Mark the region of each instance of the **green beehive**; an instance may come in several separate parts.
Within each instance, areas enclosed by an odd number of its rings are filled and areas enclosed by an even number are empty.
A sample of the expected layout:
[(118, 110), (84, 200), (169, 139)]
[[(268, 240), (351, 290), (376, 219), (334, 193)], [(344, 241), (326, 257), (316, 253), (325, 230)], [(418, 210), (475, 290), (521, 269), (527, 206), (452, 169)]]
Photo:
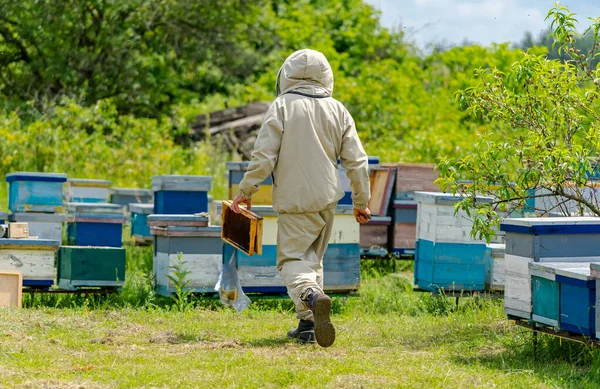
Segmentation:
[(123, 248), (107, 247), (75, 246), (62, 246), (59, 251), (58, 260), (58, 284), (61, 289), (74, 290), (83, 287), (120, 287), (124, 285), (126, 268), (126, 250)]

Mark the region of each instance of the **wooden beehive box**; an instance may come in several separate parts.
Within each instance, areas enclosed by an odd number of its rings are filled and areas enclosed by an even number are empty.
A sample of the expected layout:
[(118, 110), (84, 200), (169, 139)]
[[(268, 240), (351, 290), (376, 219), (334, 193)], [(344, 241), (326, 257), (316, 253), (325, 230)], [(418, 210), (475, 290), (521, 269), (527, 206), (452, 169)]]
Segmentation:
[(22, 307), (22, 272), (15, 271), (0, 270), (0, 307)]
[(154, 214), (193, 214), (197, 213), (208, 212), (208, 193), (211, 189), (212, 183), (212, 177), (206, 176), (165, 175), (152, 177), (152, 189), (154, 192)]
[[(345, 194), (343, 198), (337, 203), (340, 205), (352, 205), (352, 201), (351, 194), (352, 196), (352, 191), (349, 178), (347, 176), (347, 170), (341, 165), (341, 161), (338, 160), (338, 172), (342, 189)], [(368, 157), (369, 170), (380, 167), (380, 158), (377, 156)]]
[(505, 277), (504, 310), (509, 316), (527, 319), (531, 319), (532, 309), (532, 292), (531, 277), (529, 266), (529, 262), (589, 262), (591, 257), (597, 257), (600, 247), (600, 241), (597, 237), (600, 232), (600, 219), (595, 217), (557, 217), (555, 218), (532, 218), (504, 219), (501, 224), (501, 230), (506, 233)]
[(262, 243), (263, 221), (262, 217), (246, 209), (240, 208), (242, 213), (236, 214), (231, 208), (232, 201), (223, 201), (222, 206), (222, 240), (230, 244), (251, 257), (255, 254), (262, 255)]
[[(226, 169), (228, 170), (229, 188), (229, 198), (233, 198), (239, 193), (239, 184), (241, 183), (250, 163), (251, 162), (226, 162)], [(272, 193), (273, 183), (272, 176), (269, 176), (260, 184), (259, 189), (253, 196), (252, 201), (253, 205), (268, 205), (272, 204)]]
[(63, 190), (64, 184), (67, 180), (66, 174), (26, 172), (17, 172), (6, 175), (6, 181), (9, 185), (9, 202), (8, 207), (10, 211), (14, 213), (19, 212), (62, 212), (63, 208)]
[(112, 181), (95, 179), (68, 179), (66, 186), (66, 202), (73, 202), (96, 203), (105, 203), (109, 201), (109, 194), (111, 182)]

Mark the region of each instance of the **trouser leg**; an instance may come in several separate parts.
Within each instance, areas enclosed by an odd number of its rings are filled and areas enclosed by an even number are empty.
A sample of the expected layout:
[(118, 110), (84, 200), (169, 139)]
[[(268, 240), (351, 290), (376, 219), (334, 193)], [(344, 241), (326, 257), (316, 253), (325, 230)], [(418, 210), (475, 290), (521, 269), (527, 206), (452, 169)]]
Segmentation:
[(313, 320), (313, 315), (308, 306), (303, 300), (305, 293), (310, 289), (323, 292), (323, 257), (332, 231), (334, 210), (328, 209), (320, 212), (300, 214), (280, 214), (278, 221), (278, 235), (277, 240), (278, 252), (277, 265), (282, 279), (287, 288), (289, 295), (294, 302), (296, 309), (296, 316), (302, 320)]

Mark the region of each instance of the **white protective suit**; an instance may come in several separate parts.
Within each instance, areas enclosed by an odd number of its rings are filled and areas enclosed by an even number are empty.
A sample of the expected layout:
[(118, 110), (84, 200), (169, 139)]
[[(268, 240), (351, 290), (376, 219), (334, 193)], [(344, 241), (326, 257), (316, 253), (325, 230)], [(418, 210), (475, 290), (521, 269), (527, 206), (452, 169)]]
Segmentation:
[(334, 212), (337, 203), (343, 196), (337, 165), (338, 157), (350, 178), (354, 208), (366, 209), (370, 194), (367, 156), (358, 137), (354, 122), (350, 114), (343, 105), (332, 97), (333, 87), (333, 73), (330, 65), (322, 53), (312, 50), (300, 50), (289, 56), (279, 71), (276, 87), (277, 97), (268, 110), (257, 138), (249, 167), (240, 185), (240, 196), (248, 200), (258, 189), (259, 184), (272, 173), (273, 179), (273, 208), (278, 214), (277, 267), (291, 297), (295, 303), (298, 319), (313, 320), (312, 314), (304, 300), (306, 292), (310, 289), (323, 292), (323, 257), (332, 231)]

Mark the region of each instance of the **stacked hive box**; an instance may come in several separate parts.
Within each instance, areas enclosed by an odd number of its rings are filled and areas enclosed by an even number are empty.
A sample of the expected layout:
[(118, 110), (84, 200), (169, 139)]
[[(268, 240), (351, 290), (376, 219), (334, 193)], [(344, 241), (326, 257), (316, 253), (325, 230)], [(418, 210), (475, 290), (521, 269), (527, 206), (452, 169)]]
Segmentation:
[(153, 213), (154, 205), (152, 204), (145, 204), (133, 203), (129, 205), (131, 229), (131, 235), (137, 245), (142, 245), (151, 244), (153, 241), (153, 237), (150, 231), (150, 229), (147, 223), (147, 217)]
[(153, 193), (151, 190), (134, 188), (112, 188), (110, 191), (110, 203), (120, 205), (125, 207), (129, 207), (129, 205), (134, 203), (143, 204), (151, 204), (153, 201)]
[(86, 202), (88, 203), (67, 203), (68, 215), (67, 238), (70, 246), (61, 246), (58, 257), (58, 283), (60, 288), (72, 290), (82, 287), (105, 287), (114, 288), (124, 286), (126, 263), (126, 252), (122, 245), (123, 224), (125, 223), (125, 207), (115, 204)]
[(101, 203), (68, 203), (67, 207), (69, 214), (67, 234), (69, 244), (75, 246), (122, 247), (122, 237), (123, 225), (126, 221), (125, 216), (125, 208), (117, 204)]
[[(600, 219), (596, 218), (576, 217), (559, 217), (555, 218), (538, 218), (506, 219), (501, 223), (501, 228), (506, 234), (505, 277), (505, 312), (511, 317), (532, 320), (532, 283), (529, 263), (534, 262), (589, 262), (597, 256), (600, 249), (600, 242), (597, 238), (600, 228)], [(541, 278), (540, 273), (536, 273), (536, 277)]]
[(596, 294), (595, 301), (595, 337), (600, 340), (600, 263), (596, 262), (590, 264), (591, 275), (594, 279), (595, 283)]
[(81, 287), (97, 287), (110, 288), (121, 287), (125, 284), (126, 268), (126, 249), (118, 247), (93, 247), (71, 246), (62, 246), (59, 251), (58, 260), (58, 271), (57, 276), (59, 288), (67, 290), (75, 290)]
[(6, 175), (6, 180), (9, 184), (9, 209), (11, 213), (9, 217), (9, 222), (25, 222), (29, 224), (29, 236), (61, 242), (62, 238), (62, 228), (66, 217), (63, 212), (63, 188), (67, 178), (65, 174), (45, 173), (20, 172)]
[(98, 203), (107, 203), (109, 200), (109, 191), (111, 182), (107, 180), (89, 179), (68, 179), (66, 187), (66, 201), (69, 202)]
[(222, 255), (223, 245), (221, 239), (221, 227), (215, 226), (209, 226), (209, 220), (208, 216), (183, 215), (149, 215), (148, 220), (151, 234), (155, 236), (153, 272), (155, 279), (157, 292), (162, 295), (169, 295), (176, 292), (177, 271), (189, 272), (186, 277), (189, 282), (188, 289), (197, 293), (213, 292), (222, 268)]
[[(490, 246), (484, 241), (471, 238), (472, 222), (463, 210), (455, 214), (454, 205), (464, 197), (445, 193), (429, 192), (416, 192), (414, 197), (418, 204), (417, 229), (417, 238), (415, 258), (415, 285), (422, 289), (434, 291), (439, 289), (450, 290), (466, 290), (477, 291), (502, 288), (501, 262), (494, 264), (495, 260), (502, 259), (503, 245)], [(488, 203), (493, 199), (485, 197), (478, 197), (477, 202)]]
[[(249, 162), (226, 162), (226, 169), (228, 170), (229, 198), (232, 199), (239, 193), (239, 185), (243, 178), (249, 166)], [(272, 205), (272, 191), (273, 183), (272, 176), (269, 176), (260, 184), (259, 189), (252, 197), (252, 203), (256, 205)]]
[(7, 222), (8, 218), (8, 214), (3, 212), (0, 212), (0, 224), (3, 224)]
[(600, 265), (586, 262), (554, 263), (550, 262), (531, 262), (529, 264), (532, 280), (532, 321), (561, 329), (569, 332), (592, 337), (596, 336), (596, 281), (591, 273), (591, 265)]
[(382, 165), (396, 170), (395, 199), (393, 205), (393, 236), (393, 252), (398, 255), (409, 254), (413, 254), (414, 252), (417, 233), (416, 229), (417, 205), (413, 195), (417, 191), (434, 192), (438, 190), (434, 183), (438, 177), (438, 173), (434, 169), (434, 165), (428, 164), (392, 163)]
[(392, 223), (392, 217), (388, 216), (372, 216), (372, 219), (366, 224), (360, 226), (360, 246), (362, 254), (365, 255), (377, 257), (385, 257), (389, 252), (389, 236)]
[(23, 286), (40, 287), (48, 287), (54, 284), (55, 274), (54, 261), (55, 263), (55, 255), (60, 245), (59, 241), (40, 239), (0, 239), (0, 269), (5, 270), (22, 272)]
[(154, 192), (154, 214), (179, 214), (181, 215), (208, 212), (208, 192), (211, 190), (212, 177), (193, 176), (165, 175), (163, 176), (157, 176), (152, 178), (152, 189)]
[[(328, 247), (324, 256), (323, 271), (324, 289), (329, 292), (345, 292), (359, 289), (360, 283), (360, 243), (359, 227), (356, 222), (352, 211), (353, 207), (341, 205), (336, 208), (333, 230)], [(277, 215), (270, 206), (254, 206), (252, 211), (263, 217), (263, 238), (262, 255), (248, 256), (228, 245), (224, 245), (223, 260), (228, 261), (232, 255), (236, 255), (240, 278), (244, 291), (248, 292), (277, 293), (287, 291), (276, 268), (277, 254), (276, 238), (277, 234)]]
[[(340, 181), (343, 190), (345, 194), (343, 198), (337, 204), (344, 205), (352, 205), (352, 191), (349, 178), (347, 176), (347, 170), (342, 166), (340, 161), (338, 161), (338, 169)], [(368, 162), (370, 170), (380, 166), (380, 158), (376, 156), (372, 157), (368, 157)]]

